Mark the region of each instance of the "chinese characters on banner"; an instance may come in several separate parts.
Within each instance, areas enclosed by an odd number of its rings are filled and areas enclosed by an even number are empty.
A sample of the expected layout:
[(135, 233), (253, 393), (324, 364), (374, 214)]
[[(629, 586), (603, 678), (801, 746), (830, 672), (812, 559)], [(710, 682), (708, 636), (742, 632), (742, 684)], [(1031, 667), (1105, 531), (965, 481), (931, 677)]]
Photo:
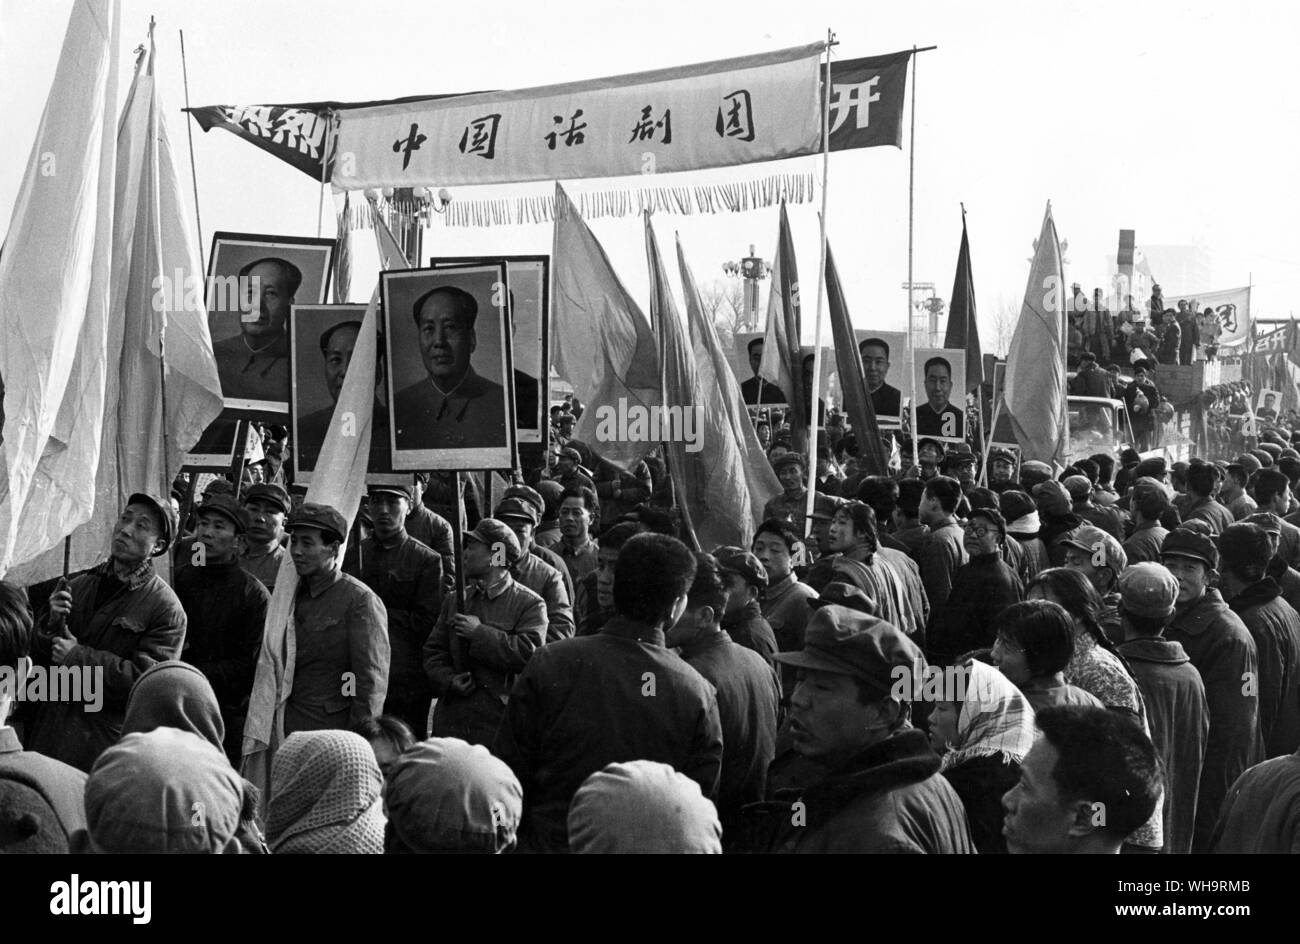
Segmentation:
[[(321, 103), (298, 105), (207, 106), (191, 109), (204, 131), (220, 126), (320, 180), (329, 112), (333, 109), (345, 127), (333, 155), (350, 154), (355, 172), (335, 175), (334, 183), (349, 189), (372, 186), (451, 185), (663, 173), (816, 154), (821, 148), (819, 117), (822, 107), (820, 44), (775, 53), (642, 74), (525, 91), (443, 95), (365, 104)], [(832, 62), (829, 101), (830, 150), (835, 151), (901, 144), (909, 51), (885, 55)]]
[[(439, 183), (446, 186), (664, 173), (788, 158), (819, 151), (821, 138), (820, 43), (772, 53), (693, 66), (524, 91), (476, 94), (429, 101), (399, 103), (341, 111), (333, 183), (347, 189)], [(871, 90), (845, 91), (845, 105), (839, 112), (846, 127), (857, 129)]]

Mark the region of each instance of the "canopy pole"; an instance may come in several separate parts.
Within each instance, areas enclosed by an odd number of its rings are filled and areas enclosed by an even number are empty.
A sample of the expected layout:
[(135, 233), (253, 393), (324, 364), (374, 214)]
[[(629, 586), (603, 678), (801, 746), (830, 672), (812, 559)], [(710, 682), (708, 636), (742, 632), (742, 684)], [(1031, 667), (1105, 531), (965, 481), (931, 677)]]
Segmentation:
[(201, 259), (204, 245), (202, 234), (201, 220), (194, 153), (192, 130), (193, 115), (190, 111), (190, 100), (188, 84), (188, 73), (183, 30), (179, 30), (184, 89), (187, 118), (186, 122), (192, 182), (194, 194), (196, 229), (198, 237), (197, 249)]
[(331, 110), (326, 112), (326, 132), (324, 145), (322, 153), (322, 163), (321, 182), (318, 202), (317, 221), (317, 238), (321, 238), (323, 230), (323, 219), (325, 195), (328, 185), (328, 171), (332, 144), (335, 119), (335, 113)]
[(917, 402), (920, 391), (915, 387), (916, 376), (912, 338), (914, 303), (914, 280), (913, 269), (914, 247), (914, 196), (916, 95), (917, 49), (914, 45), (911, 59), (912, 73), (910, 110), (908, 216), (908, 268), (907, 341), (906, 364), (911, 376), (913, 389), (909, 405), (913, 467), (919, 466), (919, 436), (917, 428)]
[(810, 536), (813, 518), (817, 470), (818, 433), (823, 318), (822, 313), (825, 290), (825, 263), (827, 251), (827, 234), (826, 217), (828, 206), (829, 136), (829, 107), (831, 84), (831, 48), (836, 45), (834, 32), (828, 29), (825, 47), (825, 69), (823, 77), (822, 145), (822, 203), (819, 217), (820, 231), (819, 261), (816, 278), (817, 298), (815, 321), (813, 372), (808, 406), (809, 414), (809, 452), (807, 470), (807, 489), (804, 528), (805, 540)]

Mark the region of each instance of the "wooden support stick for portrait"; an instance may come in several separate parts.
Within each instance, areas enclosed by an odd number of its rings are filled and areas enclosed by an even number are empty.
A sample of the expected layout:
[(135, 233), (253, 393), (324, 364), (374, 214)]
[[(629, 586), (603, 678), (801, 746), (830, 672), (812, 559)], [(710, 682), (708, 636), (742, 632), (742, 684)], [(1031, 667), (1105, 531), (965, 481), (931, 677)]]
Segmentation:
[[(464, 501), (463, 492), (464, 482), (463, 473), (457, 469), (454, 473), (453, 487), (454, 504), (451, 520), (453, 535), (453, 549), (455, 562), (454, 585), (456, 608), (458, 614), (465, 612), (465, 584), (463, 554), (463, 533), (462, 524), (464, 513)], [(454, 667), (458, 673), (463, 670), (463, 656), (459, 636), (453, 631), (451, 635), (451, 653)]]
[(248, 437), (251, 426), (251, 421), (242, 419), (237, 421), (237, 427), (235, 441), (235, 454), (232, 462), (231, 471), (235, 491), (234, 496), (236, 503), (241, 501), (242, 480), (246, 460)]

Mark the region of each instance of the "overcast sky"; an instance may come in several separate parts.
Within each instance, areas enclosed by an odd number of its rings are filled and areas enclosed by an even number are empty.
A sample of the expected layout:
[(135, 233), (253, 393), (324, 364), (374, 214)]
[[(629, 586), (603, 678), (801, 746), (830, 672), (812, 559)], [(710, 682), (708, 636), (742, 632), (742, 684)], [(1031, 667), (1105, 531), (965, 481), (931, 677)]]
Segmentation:
[[(1138, 244), (1203, 244), (1213, 264), (1213, 289), (1243, 285), (1253, 273), (1255, 315), (1287, 316), (1300, 280), (1300, 201), (1294, 181), (1300, 110), (1293, 63), (1300, 38), (1300, 5), (1276, 3), (984, 2), (861, 3), (812, 0), (726, 4), (657, 0), (653, 3), (502, 0), (488, 4), (438, 4), (177, 0), (154, 4), (123, 0), (122, 95), (129, 84), (133, 48), (145, 38), (150, 12), (157, 16), (158, 72), (177, 148), (184, 149), (182, 76), (177, 31), (185, 30), (192, 104), (240, 104), (324, 99), (365, 100), (429, 93), (522, 88), (731, 57), (817, 41), (834, 28), (843, 59), (932, 45), (940, 47), (920, 57), (917, 89), (915, 277), (950, 295), (960, 232), (960, 201), (967, 207), (979, 311), (987, 338), (994, 310), (1021, 299), (1045, 202), (1051, 199), (1060, 235), (1069, 241), (1067, 279), (1104, 287), (1120, 228), (1136, 229)], [(908, 159), (906, 147), (837, 152), (830, 159), (828, 228), (854, 318), (860, 327), (902, 328), (906, 314)], [(223, 131), (202, 134), (196, 127), (194, 145), (205, 242), (215, 229), (315, 236), (319, 189), (301, 173)], [(7, 224), (60, 50), (71, 0), (0, 0), (0, 110), (9, 143), (0, 153), (0, 226)], [(777, 210), (656, 218), (665, 256), (678, 230), (700, 280), (720, 277), (722, 261), (743, 257), (752, 242), (770, 260), (775, 243)], [(550, 225), (470, 230), (438, 226), (426, 238), (427, 253), (549, 252)], [(630, 289), (644, 298), (646, 275), (639, 217), (592, 223)], [(818, 262), (816, 205), (791, 208), (800, 266), (806, 282)], [(742, 180), (781, 170), (820, 170), (820, 158), (732, 170)], [(547, 185), (528, 185), (518, 194), (550, 193)]]

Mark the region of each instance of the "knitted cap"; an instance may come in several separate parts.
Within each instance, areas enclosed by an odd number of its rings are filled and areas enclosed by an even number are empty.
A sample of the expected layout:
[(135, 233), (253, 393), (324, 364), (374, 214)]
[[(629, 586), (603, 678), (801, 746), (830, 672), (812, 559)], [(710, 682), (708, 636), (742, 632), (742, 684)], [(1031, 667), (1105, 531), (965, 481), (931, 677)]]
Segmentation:
[(383, 849), (384, 820), (380, 801), (383, 779), (371, 746), (359, 735), (344, 730), (297, 731), (284, 740), (273, 761), (266, 839), (273, 853), (355, 853), (380, 854)]

